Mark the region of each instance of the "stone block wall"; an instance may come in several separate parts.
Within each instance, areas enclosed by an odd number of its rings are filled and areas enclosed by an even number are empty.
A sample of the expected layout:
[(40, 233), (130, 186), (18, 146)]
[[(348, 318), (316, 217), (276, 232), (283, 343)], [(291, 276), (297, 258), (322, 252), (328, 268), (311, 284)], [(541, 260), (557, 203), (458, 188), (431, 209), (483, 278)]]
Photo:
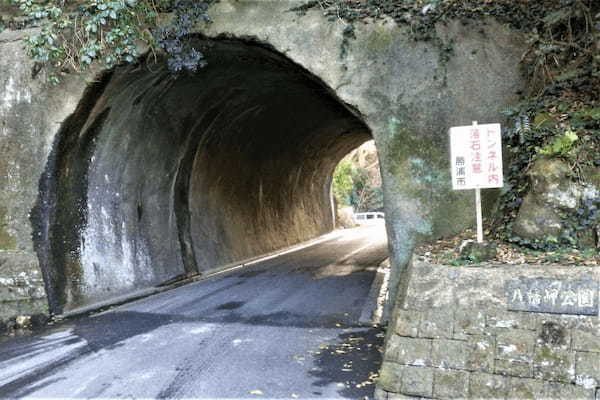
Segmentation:
[(526, 266), (452, 267), (428, 265), (416, 262), (413, 266), (406, 296), (398, 305), (388, 329), (384, 359), (377, 390), (377, 399), (397, 399), (419, 397), (440, 399), (473, 398), (521, 399), (526, 398), (577, 399), (600, 399), (600, 324), (598, 316), (541, 313), (508, 310), (506, 304), (505, 281), (519, 277), (598, 281), (600, 269), (583, 267), (530, 267)]
[(37, 258), (33, 255), (27, 253), (0, 251), (0, 331), (7, 320), (12, 317), (22, 315), (30, 315), (47, 312), (47, 304), (44, 286), (43, 279), (39, 270)]

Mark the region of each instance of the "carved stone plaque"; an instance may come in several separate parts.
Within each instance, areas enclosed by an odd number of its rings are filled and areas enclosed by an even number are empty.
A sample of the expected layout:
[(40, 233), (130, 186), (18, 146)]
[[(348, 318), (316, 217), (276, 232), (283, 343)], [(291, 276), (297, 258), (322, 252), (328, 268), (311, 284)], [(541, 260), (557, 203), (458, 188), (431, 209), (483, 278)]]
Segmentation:
[(538, 279), (521, 278), (507, 281), (505, 285), (508, 310), (548, 313), (591, 315), (598, 315), (599, 309), (599, 286), (597, 281), (591, 280), (564, 280)]

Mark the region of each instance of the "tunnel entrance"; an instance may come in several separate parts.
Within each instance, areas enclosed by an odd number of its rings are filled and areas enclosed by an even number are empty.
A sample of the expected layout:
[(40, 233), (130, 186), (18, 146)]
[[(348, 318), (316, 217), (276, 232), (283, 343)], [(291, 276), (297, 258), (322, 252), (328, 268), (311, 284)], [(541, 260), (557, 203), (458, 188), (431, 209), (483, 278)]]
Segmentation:
[(324, 83), (297, 64), (265, 46), (243, 41), (194, 39), (204, 51), (209, 65), (195, 73), (175, 75), (168, 71), (165, 61), (142, 60), (136, 65), (119, 67), (102, 75), (86, 92), (75, 112), (63, 123), (40, 185), (40, 197), (31, 217), (36, 228), (36, 245), (45, 279), (51, 312), (57, 313), (99, 302), (181, 277), (205, 273), (224, 265), (275, 250), (324, 234), (334, 228), (330, 191), (333, 169), (347, 153), (372, 137), (356, 110), (341, 102)]

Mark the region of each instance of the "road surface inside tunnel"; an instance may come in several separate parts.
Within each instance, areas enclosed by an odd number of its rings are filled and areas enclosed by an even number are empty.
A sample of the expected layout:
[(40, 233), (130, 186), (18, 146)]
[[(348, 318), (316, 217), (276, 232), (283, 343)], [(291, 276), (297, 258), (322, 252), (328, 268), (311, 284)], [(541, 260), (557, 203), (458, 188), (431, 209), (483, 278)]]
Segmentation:
[(188, 398), (211, 399), (238, 398), (373, 398), (372, 372), (377, 372), (381, 361), (379, 349), (384, 339), (381, 330), (359, 322), (361, 314), (371, 300), (369, 294), (379, 264), (387, 255), (386, 228), (382, 225), (345, 230), (340, 235), (309, 247), (139, 300), (90, 317), (68, 320), (53, 328), (33, 336), (7, 340), (0, 344), (0, 398)]

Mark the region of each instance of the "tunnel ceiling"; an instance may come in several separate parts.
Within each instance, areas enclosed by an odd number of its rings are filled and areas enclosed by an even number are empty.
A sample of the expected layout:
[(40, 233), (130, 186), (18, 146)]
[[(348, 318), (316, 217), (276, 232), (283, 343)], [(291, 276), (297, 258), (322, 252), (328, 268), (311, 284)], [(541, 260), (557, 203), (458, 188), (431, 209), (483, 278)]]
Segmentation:
[(371, 137), (367, 127), (316, 78), (274, 51), (256, 44), (234, 40), (195, 40), (204, 50), (209, 65), (194, 74), (172, 75), (163, 62), (145, 61), (106, 73), (88, 88), (75, 113), (64, 122), (40, 186), (40, 197), (32, 218), (36, 227), (37, 246), (53, 313), (108, 299), (186, 275), (207, 272), (220, 266), (278, 249), (322, 234), (333, 228), (330, 194), (331, 175), (339, 159)]

